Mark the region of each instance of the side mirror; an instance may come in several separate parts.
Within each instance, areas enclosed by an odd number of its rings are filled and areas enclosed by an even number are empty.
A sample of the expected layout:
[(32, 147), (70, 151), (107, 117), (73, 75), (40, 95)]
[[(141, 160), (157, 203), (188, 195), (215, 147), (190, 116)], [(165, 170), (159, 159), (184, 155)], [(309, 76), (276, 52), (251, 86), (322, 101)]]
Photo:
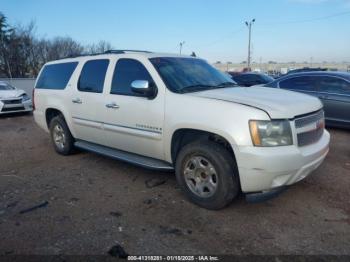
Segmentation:
[(131, 84), (131, 88), (133, 92), (144, 95), (148, 97), (150, 97), (154, 96), (154, 89), (150, 83), (146, 80), (134, 80)]

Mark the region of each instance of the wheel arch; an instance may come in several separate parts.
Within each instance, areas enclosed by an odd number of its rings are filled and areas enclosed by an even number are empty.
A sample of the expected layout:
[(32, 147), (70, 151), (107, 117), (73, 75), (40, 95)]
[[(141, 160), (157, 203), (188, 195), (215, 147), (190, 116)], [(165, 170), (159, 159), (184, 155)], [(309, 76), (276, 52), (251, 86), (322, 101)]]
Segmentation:
[(47, 127), (49, 128), (50, 121), (55, 117), (59, 115), (62, 115), (70, 131), (75, 138), (75, 134), (74, 131), (72, 127), (72, 124), (67, 117), (67, 115), (64, 110), (63, 110), (58, 107), (48, 107), (45, 111), (45, 119)]
[(172, 163), (175, 163), (177, 155), (182, 147), (192, 142), (200, 140), (206, 140), (213, 141), (221, 145), (227, 149), (232, 156), (234, 161), (236, 161), (235, 151), (234, 144), (228, 139), (224, 136), (215, 132), (206, 131), (206, 130), (187, 128), (180, 128), (175, 130), (172, 134), (171, 138), (170, 151), (170, 156)]

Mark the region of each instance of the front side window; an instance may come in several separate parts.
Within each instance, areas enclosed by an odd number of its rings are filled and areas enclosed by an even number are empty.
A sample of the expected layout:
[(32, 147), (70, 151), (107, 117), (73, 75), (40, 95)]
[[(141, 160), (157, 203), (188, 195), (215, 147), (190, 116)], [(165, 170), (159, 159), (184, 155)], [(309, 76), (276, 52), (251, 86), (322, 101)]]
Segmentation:
[(279, 83), (280, 88), (298, 91), (317, 91), (316, 84), (317, 86), (317, 77), (311, 76), (302, 76), (300, 77), (294, 77), (283, 80)]
[(330, 77), (325, 76), (321, 77), (320, 78), (320, 83), (319, 81), (320, 88), (320, 92), (336, 93), (341, 94), (345, 94), (350, 95), (350, 83), (342, 79), (334, 77)]
[(109, 59), (101, 59), (99, 60), (91, 60), (86, 62), (83, 67), (81, 73), (78, 84), (78, 90), (80, 91), (87, 92), (102, 93), (106, 74), (109, 63)]
[(153, 82), (152, 78), (146, 68), (139, 61), (132, 59), (119, 59), (116, 65), (112, 81), (111, 94), (130, 95), (138, 96), (142, 96), (142, 95), (134, 93), (131, 88), (131, 83), (136, 80), (145, 80), (152, 84)]
[(40, 75), (35, 88), (38, 89), (53, 89), (60, 90), (65, 89), (65, 88), (73, 73), (75, 69), (78, 64), (78, 62), (70, 62), (68, 63), (62, 63), (46, 65), (42, 71)]
[(203, 60), (194, 58), (172, 57), (162, 57), (158, 58), (151, 58), (150, 60), (153, 65), (169, 89), (174, 92), (180, 93), (200, 91), (231, 86), (235, 86), (236, 84), (231, 78), (213, 67)]

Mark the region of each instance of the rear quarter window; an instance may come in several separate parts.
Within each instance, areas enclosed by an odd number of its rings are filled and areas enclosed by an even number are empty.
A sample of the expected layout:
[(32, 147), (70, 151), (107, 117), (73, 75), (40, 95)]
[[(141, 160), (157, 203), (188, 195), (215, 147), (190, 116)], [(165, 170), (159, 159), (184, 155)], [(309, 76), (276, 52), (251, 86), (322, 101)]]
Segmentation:
[(322, 92), (333, 93), (350, 95), (350, 83), (342, 79), (334, 77), (330, 77), (325, 76), (321, 77), (320, 78), (320, 91)]
[(73, 73), (75, 69), (78, 64), (78, 62), (70, 62), (68, 63), (63, 63), (46, 65), (42, 71), (40, 75), (35, 88), (38, 89), (53, 89), (60, 90), (65, 89), (65, 88)]

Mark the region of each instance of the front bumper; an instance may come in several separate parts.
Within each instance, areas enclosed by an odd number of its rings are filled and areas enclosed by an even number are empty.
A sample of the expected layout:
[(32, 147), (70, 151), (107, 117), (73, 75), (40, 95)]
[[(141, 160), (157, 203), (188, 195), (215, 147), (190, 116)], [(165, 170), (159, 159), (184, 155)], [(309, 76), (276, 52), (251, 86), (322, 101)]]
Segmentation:
[(33, 110), (32, 104), (32, 100), (29, 100), (21, 101), (17, 103), (4, 103), (4, 102), (0, 100), (0, 114), (16, 113), (21, 112), (29, 112)]
[(239, 152), (236, 156), (239, 172), (242, 191), (246, 193), (268, 191), (286, 186), (291, 185), (305, 178), (321, 164), (325, 158), (329, 150), (329, 145), (330, 137), (329, 133), (325, 130), (323, 135), (319, 141), (313, 144), (303, 147), (291, 146), (268, 148), (254, 147), (252, 146), (239, 148)]

